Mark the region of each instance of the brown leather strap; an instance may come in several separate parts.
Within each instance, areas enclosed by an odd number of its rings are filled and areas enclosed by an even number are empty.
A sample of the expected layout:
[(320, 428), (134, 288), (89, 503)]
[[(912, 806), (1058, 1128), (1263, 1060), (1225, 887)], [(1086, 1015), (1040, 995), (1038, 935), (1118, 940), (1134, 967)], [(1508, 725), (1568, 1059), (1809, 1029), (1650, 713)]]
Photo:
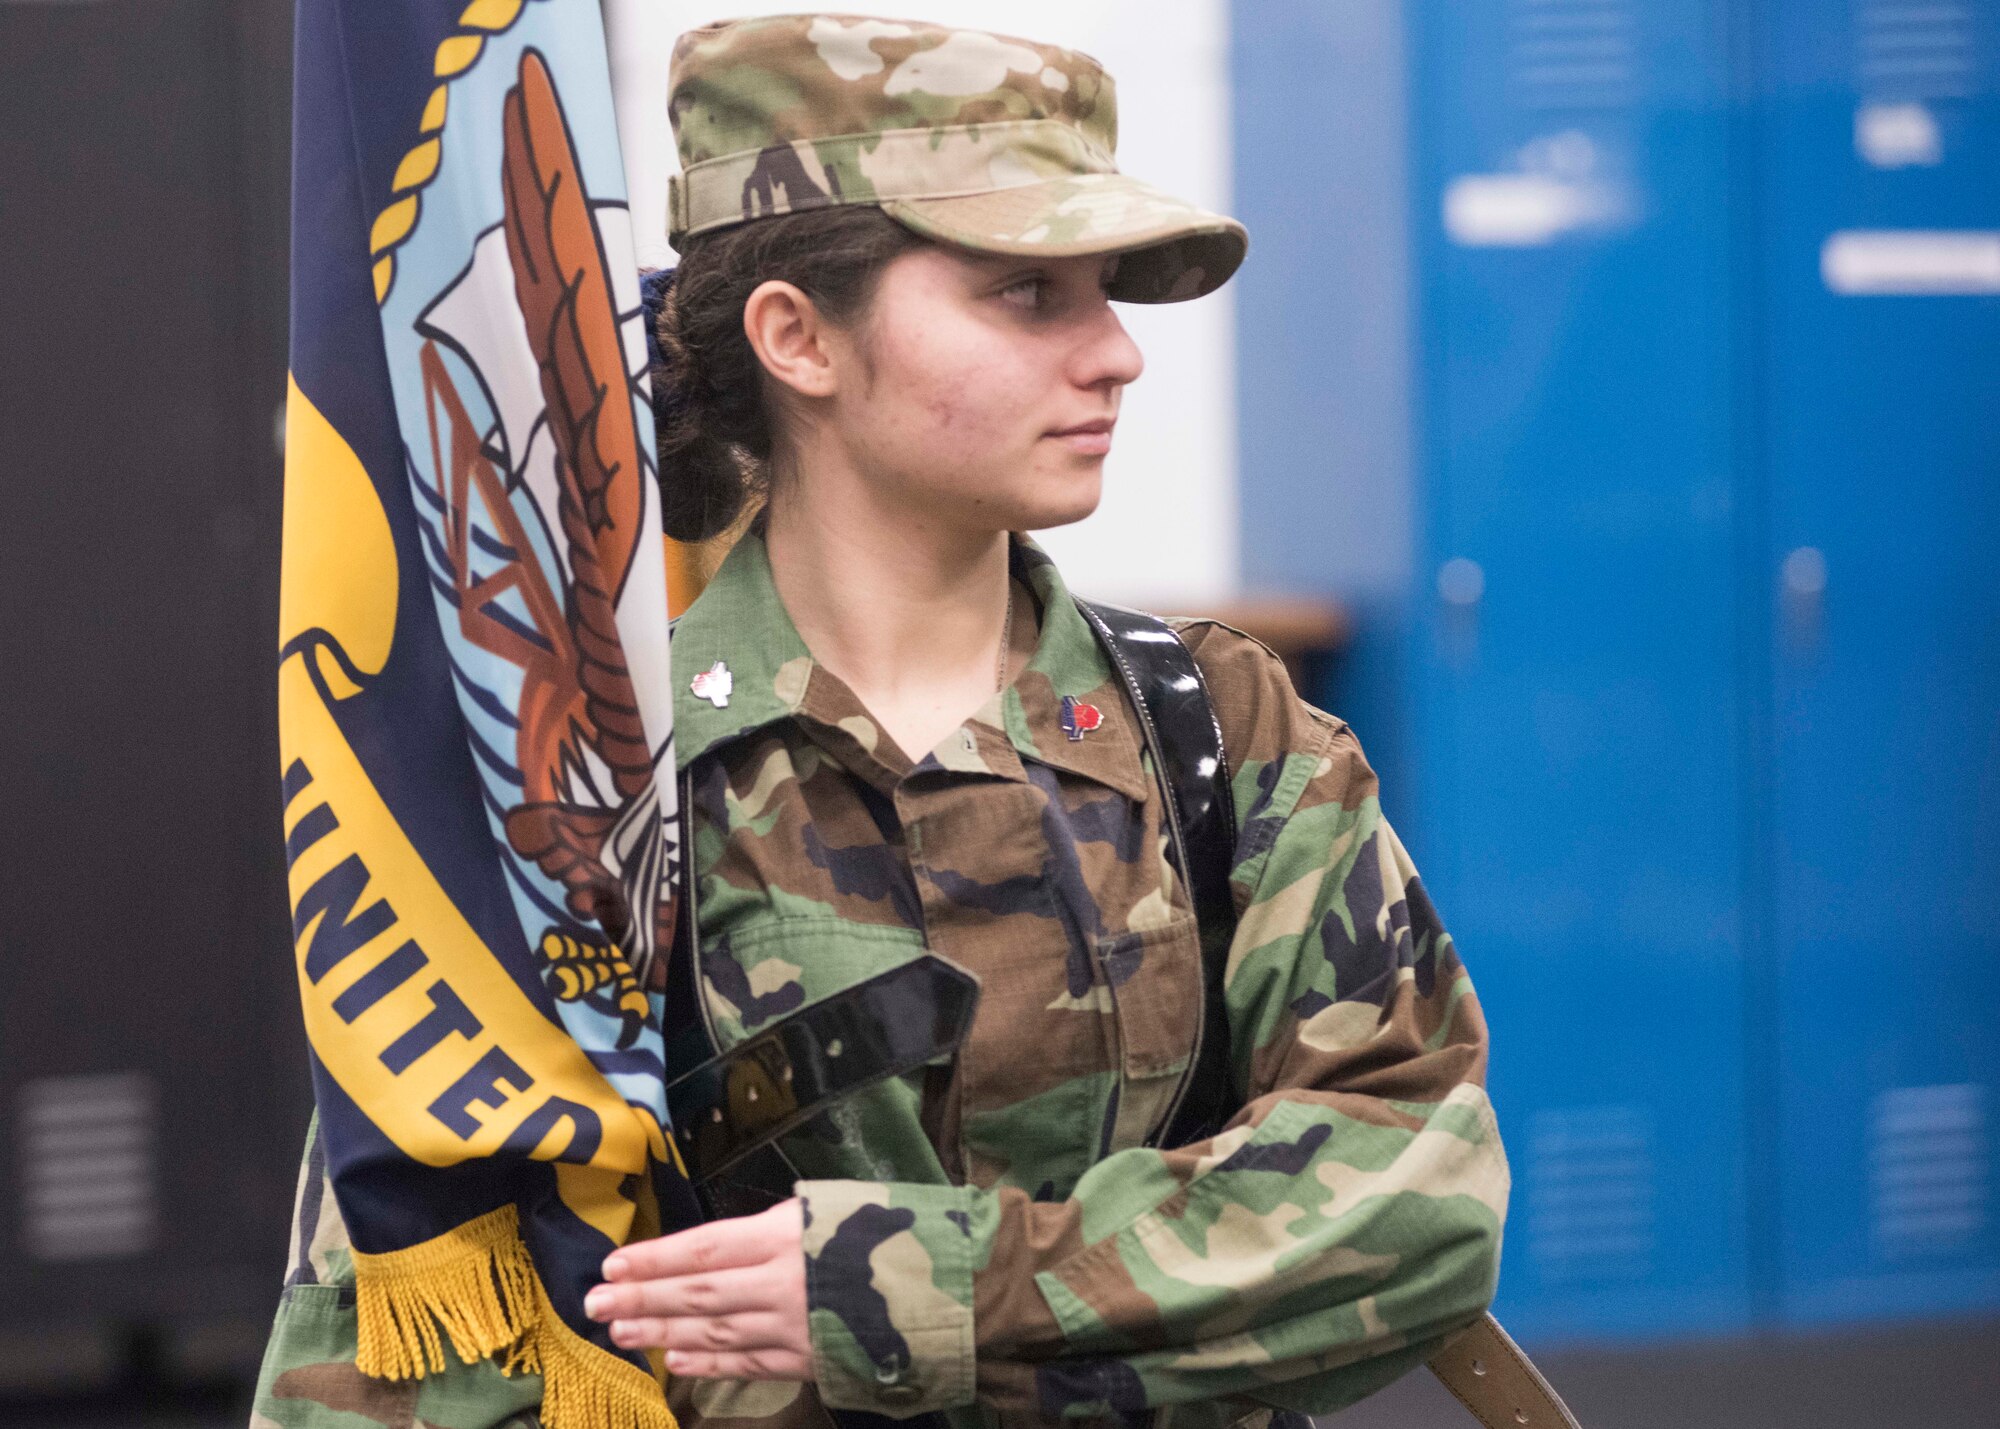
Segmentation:
[(1487, 1429), (1580, 1429), (1578, 1422), (1552, 1387), (1489, 1312), (1429, 1360), (1430, 1370)]

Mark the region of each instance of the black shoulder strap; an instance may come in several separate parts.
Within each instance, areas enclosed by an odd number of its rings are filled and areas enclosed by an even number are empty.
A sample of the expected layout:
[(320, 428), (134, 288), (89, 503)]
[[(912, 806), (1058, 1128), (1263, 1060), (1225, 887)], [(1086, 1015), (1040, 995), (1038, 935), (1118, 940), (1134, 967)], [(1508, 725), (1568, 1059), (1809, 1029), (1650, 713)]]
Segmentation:
[(1212, 1135), (1238, 1110), (1223, 993), (1227, 957), (1237, 920), (1229, 879), (1237, 833), (1228, 760), (1204, 678), (1190, 652), (1171, 625), (1149, 614), (1078, 598), (1075, 602), (1122, 679), (1167, 800), (1166, 819), (1176, 865), (1191, 892), (1202, 946), (1204, 997), (1195, 1055), (1157, 1144), (1177, 1147)]

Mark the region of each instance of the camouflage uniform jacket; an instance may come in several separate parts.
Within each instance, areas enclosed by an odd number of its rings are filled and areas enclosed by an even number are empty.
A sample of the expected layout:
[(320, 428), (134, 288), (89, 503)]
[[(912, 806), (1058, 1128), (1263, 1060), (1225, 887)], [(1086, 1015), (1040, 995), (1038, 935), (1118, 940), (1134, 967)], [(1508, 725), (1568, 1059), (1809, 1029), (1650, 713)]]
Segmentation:
[[(1242, 1112), (1215, 1139), (1168, 1152), (1145, 1146), (1189, 1057), (1202, 982), (1193, 909), (1166, 859), (1160, 795), (1119, 683), (1046, 556), (1021, 541), (1014, 567), (1041, 609), (1034, 657), (1011, 684), (914, 765), (883, 735), (848, 688), (812, 659), (775, 594), (762, 541), (745, 539), (677, 629), (674, 656), (683, 671), (728, 663), (734, 692), (725, 706), (680, 695), (676, 740), (693, 777), (703, 991), (720, 1039), (732, 1043), (808, 1002), (930, 949), (978, 975), (982, 1001), (956, 1061), (854, 1097), (783, 1143), (801, 1174), (816, 1385), (674, 1381), (669, 1395), (684, 1425), (716, 1429), (826, 1429), (821, 1404), (891, 1414), (945, 1410), (954, 1429), (1052, 1419), (1134, 1418), (1153, 1408), (1172, 1429), (1223, 1424), (1268, 1408), (1329, 1412), (1393, 1380), (1486, 1306), (1494, 1286), (1509, 1175), (1483, 1085), (1486, 1033), (1474, 992), (1400, 842), (1380, 814), (1374, 778), (1347, 726), (1297, 699), (1278, 659), (1251, 638), (1211, 621), (1180, 623), (1216, 701), (1241, 816), (1232, 883), (1241, 919), (1228, 962), (1227, 1000)], [(309, 1170), (298, 1257), (259, 1388), (258, 1413), (283, 1426), (413, 1422), (478, 1429), (532, 1406), (536, 1387), (481, 1365), (392, 1389), (356, 1375), (337, 1212)], [(1074, 740), (1060, 726), (1063, 695), (1095, 705), (1102, 725)]]

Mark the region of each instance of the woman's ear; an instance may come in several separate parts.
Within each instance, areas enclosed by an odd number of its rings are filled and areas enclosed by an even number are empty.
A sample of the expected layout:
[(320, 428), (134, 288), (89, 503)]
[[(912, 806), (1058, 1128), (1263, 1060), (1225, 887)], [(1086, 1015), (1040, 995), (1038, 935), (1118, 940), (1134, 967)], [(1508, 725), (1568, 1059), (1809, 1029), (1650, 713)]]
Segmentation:
[(832, 333), (809, 296), (792, 283), (769, 279), (753, 290), (745, 304), (743, 321), (746, 337), (763, 367), (773, 378), (800, 395), (815, 398), (833, 395), (836, 385), (835, 359), (828, 340)]

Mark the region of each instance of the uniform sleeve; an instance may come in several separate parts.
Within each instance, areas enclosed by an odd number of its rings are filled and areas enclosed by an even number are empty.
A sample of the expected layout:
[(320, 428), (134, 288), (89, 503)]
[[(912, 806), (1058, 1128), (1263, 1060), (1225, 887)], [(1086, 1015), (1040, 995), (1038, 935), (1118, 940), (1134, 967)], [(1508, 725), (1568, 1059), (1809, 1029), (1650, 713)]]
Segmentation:
[(1175, 1150), (1126, 1149), (1095, 1164), (1065, 1202), (1034, 1202), (1018, 1190), (841, 1181), (806, 1183), (811, 1320), (822, 1396), (831, 1404), (901, 1415), (973, 1401), (1055, 1417), (1121, 1416), (1176, 1403), (1223, 1400), (1319, 1414), (1342, 1408), (1407, 1371), (1487, 1307), (1495, 1286), (1509, 1175), (1484, 1084), (1487, 1033), (1471, 984), (1402, 844), (1381, 814), (1375, 777), (1347, 726), (1296, 699), (1276, 658), (1241, 634), (1204, 623), (1184, 631), (1211, 684), (1232, 762), (1240, 829), (1232, 878), (1241, 920), (1229, 954), (1226, 995), (1242, 1111), (1213, 1139)]
[(454, 1361), (445, 1372), (398, 1383), (368, 1377), (356, 1369), (357, 1329), (351, 1248), (323, 1168), (316, 1119), (308, 1134), (294, 1214), (286, 1280), (256, 1386), (249, 1429), (350, 1429), (357, 1424), (428, 1425), (436, 1429), (535, 1429), (543, 1384), (538, 1374), (507, 1378), (490, 1359), (469, 1366)]

